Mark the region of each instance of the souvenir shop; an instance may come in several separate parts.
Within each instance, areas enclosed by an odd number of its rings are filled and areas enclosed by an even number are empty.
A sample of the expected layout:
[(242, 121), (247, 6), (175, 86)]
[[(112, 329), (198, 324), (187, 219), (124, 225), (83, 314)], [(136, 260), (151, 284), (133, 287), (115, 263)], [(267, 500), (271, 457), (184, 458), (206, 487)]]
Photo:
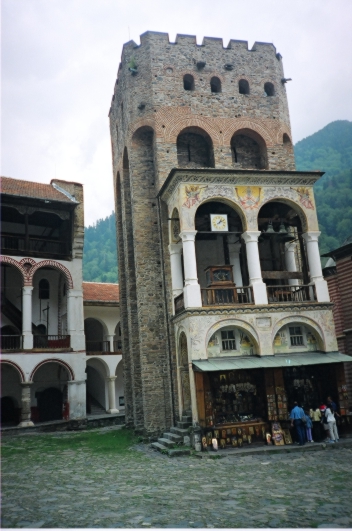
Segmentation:
[[(193, 363), (195, 378), (199, 423), (202, 429), (202, 449), (211, 449), (215, 438), (220, 449), (241, 447), (250, 444), (260, 445), (267, 444), (283, 445), (292, 443), (294, 436), (289, 419), (289, 415), (295, 400), (302, 404), (304, 408), (319, 407), (330, 395), (337, 404), (341, 415), (339, 430), (349, 432), (352, 428), (352, 412), (348, 412), (348, 398), (343, 363), (333, 363), (342, 354), (325, 355), (324, 363), (317, 363), (317, 356), (323, 356), (316, 353), (297, 356), (287, 364), (287, 359), (283, 357), (262, 358), (235, 360), (231, 369), (231, 359), (223, 363), (227, 370), (211, 370), (214, 366), (211, 361), (205, 360)], [(264, 363), (283, 366), (263, 367)], [(241, 364), (247, 367), (241, 369)]]

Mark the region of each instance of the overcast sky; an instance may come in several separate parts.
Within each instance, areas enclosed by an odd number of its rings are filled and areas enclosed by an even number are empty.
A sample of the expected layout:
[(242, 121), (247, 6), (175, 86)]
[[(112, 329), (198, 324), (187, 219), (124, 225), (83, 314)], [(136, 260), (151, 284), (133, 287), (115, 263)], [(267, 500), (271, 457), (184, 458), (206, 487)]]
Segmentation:
[(294, 143), (338, 119), (352, 120), (352, 0), (83, 0), (2, 0), (2, 175), (22, 179), (49, 183), (52, 178), (77, 181), (84, 184), (86, 226), (111, 213), (113, 206), (112, 172), (108, 117), (109, 108), (123, 43), (131, 39), (140, 44), (139, 35), (148, 30), (167, 32), (173, 42), (177, 33), (195, 34), (200, 44), (204, 36), (222, 37), (226, 47), (230, 38), (248, 40), (250, 48), (255, 41), (273, 42), (283, 57), (285, 76), (293, 79), (287, 86)]

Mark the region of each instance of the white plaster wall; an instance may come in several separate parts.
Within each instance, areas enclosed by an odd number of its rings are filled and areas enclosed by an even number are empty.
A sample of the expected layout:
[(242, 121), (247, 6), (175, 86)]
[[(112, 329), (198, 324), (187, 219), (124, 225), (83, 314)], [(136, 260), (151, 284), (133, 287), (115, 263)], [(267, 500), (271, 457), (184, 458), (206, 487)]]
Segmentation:
[[(98, 320), (104, 324), (109, 335), (115, 335), (115, 329), (120, 320), (120, 307), (95, 306), (88, 306), (84, 305), (84, 319), (90, 318), (94, 318)], [(106, 338), (103, 339), (106, 340)]]
[[(39, 269), (34, 276), (33, 282), (32, 301), (32, 322), (37, 326), (41, 324), (47, 326), (47, 311), (43, 311), (49, 306), (49, 326), (47, 330), (48, 335), (54, 335), (58, 334), (58, 318), (59, 314), (58, 310), (59, 286), (60, 273), (55, 270), (49, 270)], [(39, 300), (39, 284), (42, 279), (46, 279), (49, 283), (50, 289), (50, 298)]]
[(232, 326), (248, 332), (258, 346), (257, 350), (260, 355), (274, 355), (274, 339), (278, 331), (284, 326), (296, 323), (306, 326), (309, 330), (313, 330), (317, 337), (322, 337), (321, 351), (330, 352), (338, 350), (331, 309), (318, 309), (310, 310), (309, 308), (288, 306), (287, 310), (271, 311), (269, 306), (267, 312), (257, 311), (250, 313), (241, 313), (240, 309), (236, 312), (224, 314), (194, 315), (182, 317), (176, 320), (175, 326), (176, 337), (178, 338), (181, 330), (185, 330), (188, 340), (188, 351), (189, 361), (208, 358), (207, 346), (210, 338), (213, 334), (225, 326)]
[(124, 389), (123, 370), (123, 366), (122, 359), (121, 359), (117, 366), (116, 371), (115, 390), (116, 404), (116, 408), (120, 410), (120, 411), (124, 411), (125, 407), (126, 406), (121, 406), (119, 403), (119, 397), (124, 397)]

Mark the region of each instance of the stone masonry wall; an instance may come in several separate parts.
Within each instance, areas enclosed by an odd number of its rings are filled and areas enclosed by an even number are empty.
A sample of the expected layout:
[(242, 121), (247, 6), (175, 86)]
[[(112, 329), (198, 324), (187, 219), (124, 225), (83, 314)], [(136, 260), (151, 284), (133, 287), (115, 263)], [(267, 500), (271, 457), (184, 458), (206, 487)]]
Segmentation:
[[(281, 81), (284, 76), (281, 58), (272, 44), (256, 43), (250, 51), (246, 42), (232, 40), (225, 49), (221, 39), (206, 38), (199, 47), (194, 36), (178, 35), (175, 43), (170, 43), (166, 33), (147, 32), (141, 36), (140, 47), (131, 41), (124, 45), (109, 115), (115, 189), (118, 174), (121, 180), (120, 197), (116, 193), (117, 230), (119, 245), (119, 268), (121, 292), (121, 311), (126, 397), (126, 421), (137, 429), (149, 434), (158, 434), (171, 426), (178, 413), (176, 371), (177, 367), (175, 341), (169, 319), (172, 314), (172, 293), (168, 247), (167, 208), (156, 199), (157, 193), (173, 167), (196, 165), (228, 169), (242, 168), (241, 164), (257, 164), (271, 170), (295, 170), (285, 85)], [(193, 151), (190, 162), (186, 143), (177, 149), (177, 141), (181, 131), (188, 135), (200, 133), (201, 138), (182, 137), (192, 144)], [(235, 135), (245, 140), (238, 147), (242, 162), (235, 162), (231, 142)], [(184, 90), (183, 78), (187, 74), (193, 76), (193, 90)], [(242, 78), (249, 82), (249, 94), (239, 94), (239, 82)], [(274, 96), (268, 96), (263, 92), (266, 81), (274, 84)], [(215, 76), (219, 79), (218, 92), (211, 92), (210, 80)], [(208, 143), (210, 153), (206, 154), (204, 141)]]

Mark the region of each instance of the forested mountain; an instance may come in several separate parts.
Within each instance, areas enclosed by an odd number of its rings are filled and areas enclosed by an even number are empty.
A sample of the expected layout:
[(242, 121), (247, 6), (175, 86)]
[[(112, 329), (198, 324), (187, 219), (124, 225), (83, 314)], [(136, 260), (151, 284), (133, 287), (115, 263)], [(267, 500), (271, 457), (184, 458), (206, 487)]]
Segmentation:
[[(352, 234), (352, 122), (343, 120), (333, 122), (314, 134), (298, 142), (295, 146), (295, 153), (297, 170), (321, 170), (327, 173), (317, 182), (314, 188), (320, 229), (322, 233), (320, 240), (320, 249), (322, 254), (341, 245), (346, 238)], [(115, 222), (115, 216), (113, 211), (110, 216), (97, 221), (95, 225), (85, 228), (85, 238), (83, 264), (83, 275), (85, 281), (110, 282), (118, 282)]]
[(116, 232), (115, 221), (115, 215), (113, 211), (110, 216), (99, 220), (92, 226), (85, 228), (85, 235), (83, 261), (83, 278), (85, 281), (106, 282), (111, 282), (113, 283), (118, 281), (117, 260)]
[(298, 142), (295, 146), (296, 170), (318, 170), (325, 171), (325, 175), (314, 186), (319, 225), (322, 234), (320, 238), (320, 246), (321, 254), (338, 247), (348, 236), (352, 235), (352, 122), (345, 120), (340, 120), (331, 123), (316, 133)]

